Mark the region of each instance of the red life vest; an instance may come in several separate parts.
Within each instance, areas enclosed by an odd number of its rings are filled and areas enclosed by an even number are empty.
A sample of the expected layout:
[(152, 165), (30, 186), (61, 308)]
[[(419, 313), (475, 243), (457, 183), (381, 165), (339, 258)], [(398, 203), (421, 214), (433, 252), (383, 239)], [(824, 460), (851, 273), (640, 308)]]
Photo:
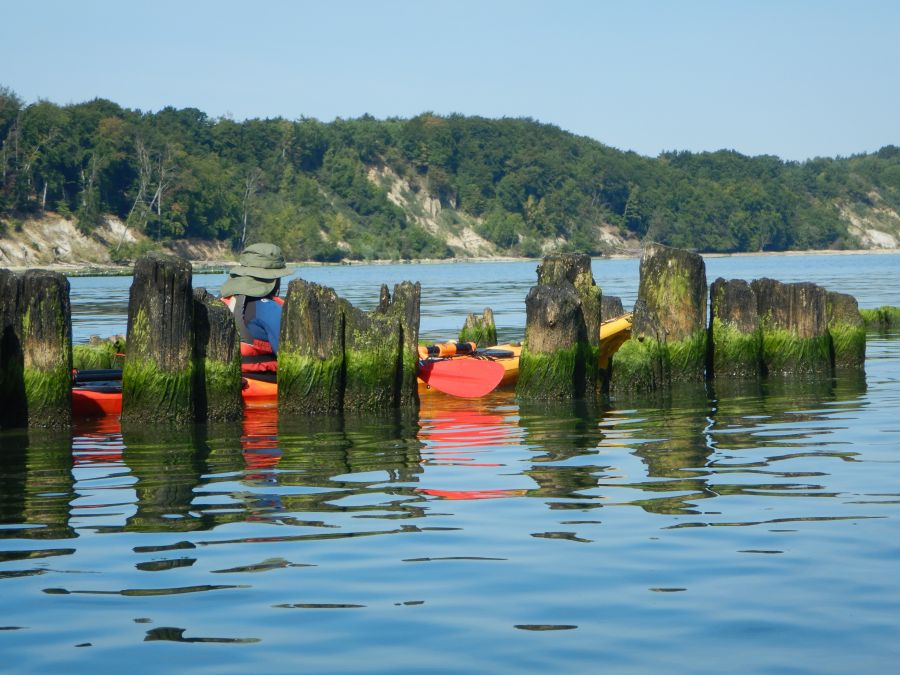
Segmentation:
[[(226, 304), (235, 316), (241, 339), (240, 345), (241, 355), (241, 371), (245, 373), (273, 373), (277, 371), (277, 359), (269, 342), (251, 336), (246, 324), (255, 317), (255, 303), (247, 303), (247, 295), (234, 295), (221, 298), (222, 303)], [(276, 295), (272, 300), (280, 305), (284, 305), (284, 300)], [(247, 317), (248, 309), (251, 316)]]

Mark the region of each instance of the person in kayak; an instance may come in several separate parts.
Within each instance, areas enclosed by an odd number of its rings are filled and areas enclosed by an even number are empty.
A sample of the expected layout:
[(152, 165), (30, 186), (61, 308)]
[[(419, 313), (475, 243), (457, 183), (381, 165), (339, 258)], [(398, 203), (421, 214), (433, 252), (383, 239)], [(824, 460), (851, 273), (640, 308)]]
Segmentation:
[(276, 245), (264, 243), (249, 245), (241, 254), (238, 266), (231, 270), (229, 278), (221, 287), (221, 299), (235, 315), (241, 338), (241, 370), (247, 376), (274, 381), (276, 371), (283, 300), (278, 296), (281, 278), (292, 274), (294, 270), (286, 266), (282, 250)]

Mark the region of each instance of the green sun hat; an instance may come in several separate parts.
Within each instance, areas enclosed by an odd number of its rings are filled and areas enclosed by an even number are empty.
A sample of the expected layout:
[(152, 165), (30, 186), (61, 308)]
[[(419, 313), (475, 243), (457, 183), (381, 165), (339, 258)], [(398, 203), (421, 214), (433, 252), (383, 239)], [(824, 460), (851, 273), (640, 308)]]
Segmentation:
[(263, 297), (271, 293), (275, 286), (277, 279), (292, 274), (295, 270), (287, 267), (281, 248), (273, 244), (259, 243), (248, 246), (241, 254), (238, 265), (230, 271), (230, 277), (223, 285), (220, 291), (223, 297), (234, 295), (245, 295), (255, 297)]

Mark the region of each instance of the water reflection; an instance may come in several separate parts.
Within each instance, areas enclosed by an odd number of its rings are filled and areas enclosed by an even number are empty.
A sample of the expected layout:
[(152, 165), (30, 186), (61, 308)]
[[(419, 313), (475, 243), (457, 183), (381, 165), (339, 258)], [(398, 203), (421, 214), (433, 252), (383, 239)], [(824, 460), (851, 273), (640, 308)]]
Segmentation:
[[(0, 537), (63, 540), (82, 528), (97, 532), (187, 533), (212, 530), (231, 523), (264, 523), (304, 528), (303, 538), (351, 536), (409, 530), (362, 527), (360, 520), (425, 519), (430, 501), (537, 497), (551, 510), (591, 510), (607, 505), (632, 505), (657, 515), (703, 515), (702, 502), (736, 496), (831, 497), (822, 460), (856, 461), (851, 439), (842, 437), (848, 416), (857, 415), (866, 404), (866, 378), (843, 377), (824, 381), (770, 380), (746, 383), (716, 381), (714, 387), (683, 385), (667, 400), (637, 401), (635, 409), (605, 410), (580, 402), (517, 405), (513, 392), (502, 392), (478, 401), (425, 395), (419, 417), (404, 415), (279, 420), (274, 408), (249, 411), (242, 423), (199, 426), (186, 430), (120, 425), (109, 419), (79, 425), (72, 438), (35, 431), (4, 434), (0, 484)], [(142, 571), (166, 571), (195, 564), (193, 555), (138, 564)], [(291, 563), (280, 559), (255, 563), (260, 570)], [(189, 541), (153, 549), (195, 548)], [(571, 533), (547, 532), (539, 536), (567, 538)], [(815, 457), (814, 469), (802, 459)]]

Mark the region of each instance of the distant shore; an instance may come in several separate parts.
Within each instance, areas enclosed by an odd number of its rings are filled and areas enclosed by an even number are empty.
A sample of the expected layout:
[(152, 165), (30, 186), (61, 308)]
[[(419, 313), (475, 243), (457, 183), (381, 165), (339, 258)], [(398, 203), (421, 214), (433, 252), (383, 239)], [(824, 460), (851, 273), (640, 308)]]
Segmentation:
[[(377, 265), (392, 265), (485, 263), (540, 262), (540, 258), (508, 257), (468, 257), (470, 258), (424, 259), (403, 261), (391, 260), (346, 261), (336, 262), (291, 261), (287, 264), (300, 268), (307, 267)], [(703, 258), (819, 256), (876, 255), (900, 254), (900, 248), (891, 249), (815, 250), (793, 251), (773, 251), (726, 253), (702, 253)], [(73, 277), (90, 276), (131, 276), (133, 265), (107, 265), (68, 263), (49, 264), (30, 267), (22, 266), (7, 267), (12, 271), (19, 272), (34, 268), (56, 271)], [(225, 274), (238, 263), (234, 261), (204, 261), (191, 261), (194, 274)], [(635, 259), (640, 257), (640, 251), (632, 253), (620, 253), (595, 257), (595, 259)]]

